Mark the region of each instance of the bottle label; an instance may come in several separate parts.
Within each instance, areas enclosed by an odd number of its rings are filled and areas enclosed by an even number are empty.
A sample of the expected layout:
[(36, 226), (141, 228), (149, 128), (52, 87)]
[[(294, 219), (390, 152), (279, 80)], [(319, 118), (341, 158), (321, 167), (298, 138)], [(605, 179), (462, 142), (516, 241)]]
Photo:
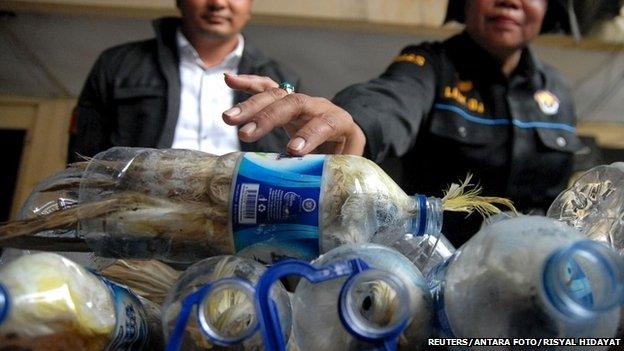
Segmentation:
[(441, 334), (441, 336), (454, 339), (455, 335), (451, 327), (450, 322), (445, 309), (444, 296), (446, 274), (449, 264), (454, 259), (453, 255), (444, 262), (440, 264), (429, 273), (427, 279), (429, 283), (429, 287), (432, 294), (434, 313), (434, 326)]
[(100, 276), (99, 278), (107, 285), (112, 294), (116, 317), (116, 325), (106, 350), (143, 350), (147, 348), (148, 332), (147, 318), (141, 303), (137, 297), (133, 293), (123, 286), (116, 284)]
[(237, 252), (247, 248), (248, 255), (264, 262), (270, 263), (281, 257), (287, 256), (308, 259), (318, 256), (319, 250), (319, 213), (322, 176), (325, 159), (325, 155), (309, 155), (302, 157), (290, 157), (278, 154), (262, 153), (245, 153), (240, 159), (233, 186), (231, 206), (231, 220), (235, 247)]

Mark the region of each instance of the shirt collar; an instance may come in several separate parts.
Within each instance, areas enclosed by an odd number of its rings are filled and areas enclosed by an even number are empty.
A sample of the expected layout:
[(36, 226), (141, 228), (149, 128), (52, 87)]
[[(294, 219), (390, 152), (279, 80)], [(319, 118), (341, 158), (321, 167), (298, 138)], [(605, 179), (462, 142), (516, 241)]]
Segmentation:
[[(176, 32), (176, 40), (178, 51), (180, 54), (180, 60), (190, 60), (194, 62), (204, 69), (207, 69), (201, 60), (196, 50), (182, 32), (179, 27)], [(231, 69), (237, 68), (239, 64), (243, 54), (245, 41), (242, 35), (238, 33), (238, 43), (234, 50), (227, 55), (216, 67)]]

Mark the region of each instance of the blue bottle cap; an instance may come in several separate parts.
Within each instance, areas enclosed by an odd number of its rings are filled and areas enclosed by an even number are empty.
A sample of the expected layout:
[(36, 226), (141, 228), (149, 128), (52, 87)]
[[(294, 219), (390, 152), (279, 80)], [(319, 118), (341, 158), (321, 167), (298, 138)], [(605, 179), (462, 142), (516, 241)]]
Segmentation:
[(180, 350), (183, 337), (190, 316), (195, 306), (197, 306), (196, 317), (202, 333), (208, 338), (211, 343), (221, 346), (231, 346), (237, 344), (250, 337), (258, 330), (257, 315), (242, 333), (235, 335), (227, 335), (219, 331), (205, 313), (208, 304), (214, 295), (225, 290), (234, 290), (244, 294), (248, 298), (250, 302), (254, 302), (254, 289), (250, 282), (240, 278), (233, 277), (231, 278), (224, 278), (207, 284), (195, 292), (192, 293), (183, 299), (181, 309), (173, 331), (167, 345), (167, 351), (176, 351)]
[[(351, 334), (362, 340), (373, 343), (398, 338), (409, 323), (409, 308), (404, 308), (410, 305), (408, 291), (404, 283), (394, 275), (382, 270), (368, 269), (351, 277), (343, 286), (340, 294), (339, 317), (344, 327)], [(363, 314), (362, 305), (376, 306), (376, 301), (366, 301), (372, 297), (368, 293), (372, 286), (385, 290), (387, 294), (393, 294), (393, 306), (389, 305), (381, 311), (375, 311), (378, 313), (391, 312), (393, 319), (380, 325)]]
[(0, 282), (0, 324), (1, 326), (8, 316), (10, 310), (11, 304), (10, 295), (7, 288), (2, 284)]
[[(276, 307), (269, 295), (271, 286), (281, 278), (292, 275), (304, 277), (313, 284), (343, 277), (349, 277), (342, 290), (341, 296), (352, 296), (349, 287), (359, 286), (358, 282), (371, 278), (367, 275), (362, 278), (358, 278), (355, 282), (349, 283), (350, 280), (356, 278), (362, 272), (370, 269), (367, 263), (359, 258), (316, 267), (307, 262), (298, 260), (287, 260), (279, 262), (268, 269), (259, 280), (256, 289), (256, 304), (259, 315), (260, 330), (263, 337), (265, 349), (272, 350), (284, 351), (286, 347)], [(390, 330), (383, 330), (376, 334), (366, 327), (345, 325), (355, 318), (352, 313), (346, 319), (340, 318), (346, 330), (357, 338), (376, 344), (378, 350), (396, 350), (397, 338), (407, 325), (407, 319), (393, 324)], [(390, 283), (398, 289), (401, 284), (389, 278)], [(343, 315), (341, 304), (339, 300), (339, 314)], [(392, 276), (391, 272), (382, 272), (386, 276)]]
[(600, 314), (611, 310), (622, 303), (624, 288), (624, 259), (612, 249), (601, 243), (590, 240), (581, 240), (554, 252), (546, 261), (543, 272), (543, 285), (545, 296), (552, 306), (567, 318), (576, 319), (582, 319), (593, 318)]

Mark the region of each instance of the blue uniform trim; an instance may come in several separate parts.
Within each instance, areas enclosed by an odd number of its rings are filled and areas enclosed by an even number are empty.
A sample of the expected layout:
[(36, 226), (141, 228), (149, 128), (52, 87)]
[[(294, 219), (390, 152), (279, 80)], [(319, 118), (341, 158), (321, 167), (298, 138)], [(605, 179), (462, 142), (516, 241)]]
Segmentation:
[(441, 110), (446, 110), (454, 112), (463, 118), (471, 122), (491, 126), (508, 125), (511, 123), (517, 127), (525, 129), (538, 128), (563, 130), (572, 133), (576, 133), (576, 127), (562, 123), (531, 121), (523, 121), (516, 119), (511, 120), (504, 118), (484, 118), (473, 115), (454, 105), (441, 103), (434, 104), (434, 108)]

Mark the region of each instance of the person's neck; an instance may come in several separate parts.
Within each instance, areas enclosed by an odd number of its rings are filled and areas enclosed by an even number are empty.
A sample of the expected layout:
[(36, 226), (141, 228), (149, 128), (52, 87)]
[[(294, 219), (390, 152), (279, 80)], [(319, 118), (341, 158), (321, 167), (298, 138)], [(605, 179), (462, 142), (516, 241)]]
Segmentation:
[(498, 62), (500, 69), (501, 73), (504, 77), (509, 78), (518, 66), (521, 58), (523, 49), (521, 48), (512, 49), (504, 50), (497, 48), (489, 47), (483, 43), (483, 41), (479, 40), (469, 31), (467, 31), (468, 36), (472, 39), (472, 41), (486, 51)]
[(518, 66), (522, 55), (522, 50), (514, 50), (516, 51), (505, 53), (499, 53), (497, 54), (490, 51), (490, 52), (495, 58), (499, 63), (502, 75), (509, 78)]
[(209, 68), (220, 64), (225, 58), (229, 54), (237, 47), (239, 39), (238, 34), (227, 38), (221, 38), (204, 35), (187, 31), (182, 27), (182, 32), (190, 43), (195, 49), (205, 66)]

